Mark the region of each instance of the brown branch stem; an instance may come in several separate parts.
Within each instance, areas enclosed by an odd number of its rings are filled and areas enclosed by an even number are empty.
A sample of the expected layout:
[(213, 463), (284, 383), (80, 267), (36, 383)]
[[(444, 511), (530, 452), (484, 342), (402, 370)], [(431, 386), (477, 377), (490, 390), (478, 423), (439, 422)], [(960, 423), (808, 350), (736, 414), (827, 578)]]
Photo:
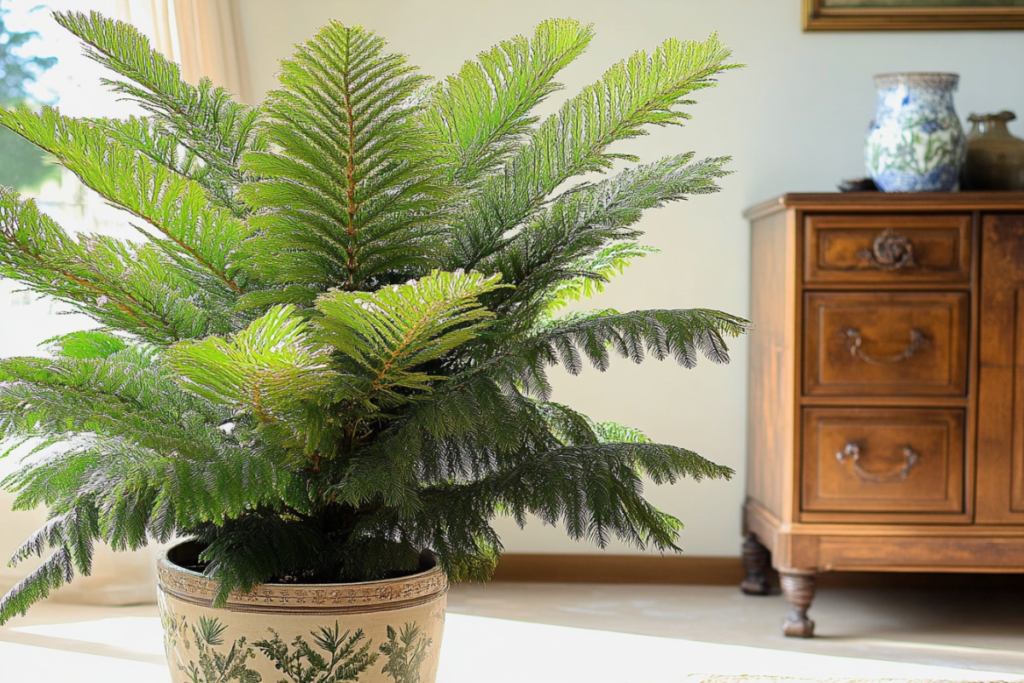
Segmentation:
[[(98, 293), (102, 296), (111, 299), (115, 305), (134, 319), (143, 327), (151, 327), (126, 305), (118, 301), (116, 297), (111, 296), (108, 292), (84, 279), (62, 269), (54, 267), (48, 263), (41, 257), (25, 247), (15, 240), (14, 244), (21, 252), (33, 259), (47, 269), (60, 274), (66, 278)], [(127, 298), (138, 306), (143, 305), (129, 294), (126, 294)]]
[(359, 207), (355, 196), (358, 183), (355, 179), (355, 170), (356, 136), (354, 116), (354, 111), (351, 101), (349, 75), (347, 69), (342, 75), (344, 96), (344, 103), (348, 127), (348, 155), (346, 172), (348, 207), (347, 206), (348, 219), (347, 232), (349, 239), (349, 245), (345, 248), (349, 259), (345, 266), (349, 276), (348, 288), (352, 286), (358, 265), (356, 260), (358, 251), (355, 242), (358, 232), (355, 226), (355, 218)]

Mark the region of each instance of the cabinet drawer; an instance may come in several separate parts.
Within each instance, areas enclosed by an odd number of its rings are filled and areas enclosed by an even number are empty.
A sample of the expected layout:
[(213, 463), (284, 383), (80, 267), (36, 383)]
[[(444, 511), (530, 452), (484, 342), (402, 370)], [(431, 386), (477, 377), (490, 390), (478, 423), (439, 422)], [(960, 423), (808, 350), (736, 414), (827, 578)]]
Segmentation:
[(968, 283), (970, 278), (971, 215), (812, 215), (805, 219), (805, 280), (810, 283)]
[(873, 396), (950, 396), (966, 394), (969, 317), (969, 297), (966, 292), (916, 293), (873, 292), (869, 293), (817, 293), (805, 294), (804, 393), (810, 396), (862, 395)]
[(803, 412), (802, 509), (806, 511), (894, 513), (941, 513), (962, 512), (964, 503), (964, 412), (956, 409), (896, 409), (812, 408)]

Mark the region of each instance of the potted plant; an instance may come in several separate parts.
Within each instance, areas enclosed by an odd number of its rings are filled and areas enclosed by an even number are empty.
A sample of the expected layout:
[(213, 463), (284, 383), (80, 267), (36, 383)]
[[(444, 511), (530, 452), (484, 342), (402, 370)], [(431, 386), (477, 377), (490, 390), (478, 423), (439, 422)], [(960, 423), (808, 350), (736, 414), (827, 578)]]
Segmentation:
[(107, 84), (148, 111), (144, 118), (83, 120), (64, 117), (54, 108), (1, 110), (0, 123), (44, 149), (111, 203), (128, 213), (144, 238), (130, 242), (93, 234), (71, 237), (27, 199), (0, 189), (0, 273), (89, 314), (101, 327), (51, 340), (49, 358), (13, 358), (0, 361), (0, 438), (36, 453), (3, 486), (18, 493), (17, 507), (49, 506), (52, 519), (15, 552), (13, 561), (46, 556), (42, 564), (0, 601), (2, 623), (81, 573), (88, 575), (94, 541), (122, 550), (182, 538), (160, 561), (159, 598), (174, 681), (432, 681), (436, 669), (448, 580), (487, 580), (502, 548), (490, 521), (500, 513), (524, 524), (530, 513), (603, 547), (613, 537), (665, 551), (675, 550), (679, 522), (642, 498), (642, 482), (728, 477), (732, 472), (679, 447), (653, 443), (633, 429), (593, 420), (549, 399), (548, 367), (560, 364), (575, 375), (588, 362), (603, 371), (615, 353), (639, 363), (647, 354), (691, 367), (700, 355), (727, 362), (726, 338), (743, 333), (745, 320), (712, 310), (561, 312), (649, 249), (637, 244), (642, 211), (716, 189), (726, 158), (693, 161), (689, 153), (631, 166), (604, 180), (568, 185), (572, 179), (634, 157), (611, 150), (614, 143), (689, 118), (677, 109), (693, 91), (713, 85), (730, 53), (714, 36), (703, 42), (666, 41), (651, 54), (636, 52), (541, 122), (532, 109), (559, 87), (554, 79), (591, 41), (591, 28), (569, 20), (553, 20), (481, 54), (446, 81), (433, 84), (371, 31), (332, 22), (281, 64), (280, 85), (258, 108), (239, 104), (207, 80), (194, 87), (132, 27), (94, 14), (64, 13), (56, 19), (85, 43), (89, 55), (119, 75)]

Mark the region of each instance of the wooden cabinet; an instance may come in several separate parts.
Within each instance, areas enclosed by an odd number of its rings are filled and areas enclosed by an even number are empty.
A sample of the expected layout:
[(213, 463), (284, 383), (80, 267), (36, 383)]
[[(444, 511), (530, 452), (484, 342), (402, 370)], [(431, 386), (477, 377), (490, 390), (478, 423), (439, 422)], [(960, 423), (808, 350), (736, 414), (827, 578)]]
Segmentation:
[(794, 607), (783, 626), (786, 635), (811, 637), (815, 624), (806, 616), (814, 596), (816, 574), (827, 571), (1024, 572), (1024, 193), (891, 194), (790, 194), (747, 211), (752, 227), (752, 259), (748, 493), (744, 517), (748, 594), (767, 592), (764, 573), (768, 560), (779, 570), (784, 592)]

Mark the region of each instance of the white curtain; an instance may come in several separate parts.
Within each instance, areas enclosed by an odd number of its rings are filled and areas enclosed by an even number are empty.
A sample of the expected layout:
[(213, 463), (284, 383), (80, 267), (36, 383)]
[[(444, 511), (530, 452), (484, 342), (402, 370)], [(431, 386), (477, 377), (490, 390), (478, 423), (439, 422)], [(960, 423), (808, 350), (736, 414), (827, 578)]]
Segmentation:
[(241, 101), (252, 103), (248, 69), (242, 34), (239, 0), (117, 0), (118, 17), (133, 24), (149, 36), (155, 47), (180, 65), (184, 80), (195, 84), (203, 77), (209, 77), (216, 85), (225, 87)]
[(173, 9), (173, 0), (116, 0), (114, 16), (118, 19), (132, 24), (149, 37), (155, 48), (170, 58), (175, 59), (175, 44), (174, 27), (172, 23)]

